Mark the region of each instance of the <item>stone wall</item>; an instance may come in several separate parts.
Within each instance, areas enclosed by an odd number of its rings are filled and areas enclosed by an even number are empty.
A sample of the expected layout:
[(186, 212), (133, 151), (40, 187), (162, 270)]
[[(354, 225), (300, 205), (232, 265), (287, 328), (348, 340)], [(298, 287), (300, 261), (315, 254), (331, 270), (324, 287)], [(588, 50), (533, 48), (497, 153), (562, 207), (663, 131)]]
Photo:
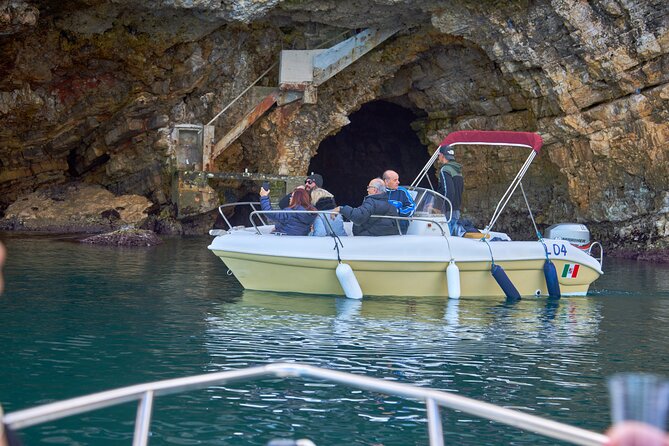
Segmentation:
[[(88, 0), (80, 3), (9, 0), (0, 11), (0, 212), (27, 194), (55, 185), (79, 182), (99, 185), (118, 195), (140, 194), (153, 201), (155, 218), (172, 219), (169, 131), (177, 123), (205, 123), (276, 60), (280, 49), (313, 48), (318, 41), (343, 29), (401, 25), (400, 33), (320, 87), (317, 105), (292, 104), (272, 110), (215, 161), (220, 170), (305, 174), (322, 141), (340, 130), (363, 104), (380, 99), (403, 105), (420, 117), (413, 125), (422, 142), (432, 148), (449, 132), (458, 129), (497, 129), (538, 131), (546, 144), (524, 185), (540, 225), (569, 220), (584, 222), (611, 247), (626, 252), (666, 250), (669, 243), (669, 149), (669, 4), (663, 0), (486, 0), (369, 2), (339, 1), (174, 2), (166, 0), (144, 2)], [(481, 223), (526, 154), (510, 150), (495, 151), (457, 151), (467, 177), (466, 213)], [(527, 231), (525, 203), (515, 199), (499, 225), (513, 233)], [(219, 136), (239, 118), (245, 109), (237, 106), (216, 123)], [(277, 81), (275, 71), (267, 79), (268, 86)]]

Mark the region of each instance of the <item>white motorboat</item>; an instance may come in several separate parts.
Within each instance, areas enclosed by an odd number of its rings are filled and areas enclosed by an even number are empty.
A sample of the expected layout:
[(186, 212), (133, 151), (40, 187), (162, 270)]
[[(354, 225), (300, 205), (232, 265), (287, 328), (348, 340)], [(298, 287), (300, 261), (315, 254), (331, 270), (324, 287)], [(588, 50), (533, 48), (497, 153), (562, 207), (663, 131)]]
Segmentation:
[[(398, 223), (398, 235), (379, 237), (352, 236), (342, 237), (283, 236), (272, 233), (271, 214), (278, 211), (258, 211), (253, 203), (235, 203), (219, 207), (219, 211), (225, 220), (225, 207), (243, 204), (253, 208), (250, 218), (253, 227), (231, 227), (210, 232), (216, 236), (208, 248), (224, 262), (230, 271), (246, 289), (360, 297), (366, 295), (433, 296), (505, 296), (509, 298), (533, 295), (586, 295), (590, 285), (602, 274), (602, 247), (597, 243), (590, 243), (587, 227), (576, 224), (553, 225), (546, 234), (552, 238), (543, 238), (537, 230), (538, 239), (534, 241), (513, 241), (505, 234), (491, 230), (512, 195), (521, 183), (522, 178), (540, 149), (542, 142), (539, 134), (520, 132), (478, 131), (457, 131), (447, 136), (408, 189), (414, 195), (416, 207), (406, 235), (399, 235), (399, 217), (376, 217), (396, 219)], [(466, 234), (462, 237), (451, 236), (448, 227), (452, 212), (449, 201), (436, 191), (417, 186), (427, 174), (438, 156), (439, 148), (447, 145), (488, 145), (526, 147), (532, 151), (498, 204), (488, 226), (479, 233)], [(598, 249), (598, 259), (590, 254), (593, 248)]]

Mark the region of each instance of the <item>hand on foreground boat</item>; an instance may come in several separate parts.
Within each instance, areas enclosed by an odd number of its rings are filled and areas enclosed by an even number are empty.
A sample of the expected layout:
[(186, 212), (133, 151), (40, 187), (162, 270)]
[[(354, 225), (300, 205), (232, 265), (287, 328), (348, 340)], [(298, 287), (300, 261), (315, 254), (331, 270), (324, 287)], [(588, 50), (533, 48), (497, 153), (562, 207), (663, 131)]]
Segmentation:
[(261, 197), (265, 196), (269, 196), (270, 192), (269, 190), (265, 190), (265, 189), (261, 187), (259, 193), (259, 194)]
[(669, 435), (657, 428), (645, 423), (632, 421), (628, 421), (617, 424), (610, 429), (606, 434), (610, 438), (605, 446), (669, 446)]

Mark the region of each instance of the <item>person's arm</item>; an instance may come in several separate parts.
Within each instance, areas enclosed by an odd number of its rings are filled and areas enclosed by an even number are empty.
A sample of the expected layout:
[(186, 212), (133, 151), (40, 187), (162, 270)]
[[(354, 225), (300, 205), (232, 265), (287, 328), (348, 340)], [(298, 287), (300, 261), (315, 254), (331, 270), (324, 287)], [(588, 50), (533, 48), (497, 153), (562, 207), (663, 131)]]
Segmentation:
[(372, 213), (373, 207), (373, 203), (368, 200), (364, 200), (361, 206), (356, 208), (352, 208), (349, 206), (342, 206), (340, 212), (342, 215), (357, 225), (362, 225), (368, 220)]
[[(289, 217), (285, 211), (280, 213), (271, 213), (265, 214), (270, 220), (281, 223), (286, 223)], [(270, 202), (269, 195), (264, 195), (263, 196), (261, 192), (260, 202), (262, 211), (266, 211), (273, 210)]]

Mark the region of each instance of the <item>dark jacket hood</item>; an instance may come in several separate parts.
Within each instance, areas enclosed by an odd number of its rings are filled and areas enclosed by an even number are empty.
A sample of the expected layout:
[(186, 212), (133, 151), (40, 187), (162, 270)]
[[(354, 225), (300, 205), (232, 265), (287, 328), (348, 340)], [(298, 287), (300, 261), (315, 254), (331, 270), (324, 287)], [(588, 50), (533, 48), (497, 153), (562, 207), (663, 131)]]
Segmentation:
[(317, 210), (321, 211), (334, 209), (336, 207), (336, 203), (333, 197), (323, 197), (316, 202), (315, 206)]

